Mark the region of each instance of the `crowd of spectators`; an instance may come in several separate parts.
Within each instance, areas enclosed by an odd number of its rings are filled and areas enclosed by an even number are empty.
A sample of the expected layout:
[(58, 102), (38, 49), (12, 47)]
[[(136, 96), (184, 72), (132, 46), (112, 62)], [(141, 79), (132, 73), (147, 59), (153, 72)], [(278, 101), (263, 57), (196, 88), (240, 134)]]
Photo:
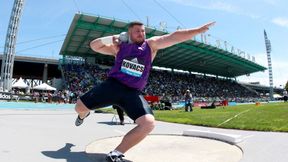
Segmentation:
[(96, 65), (82, 64), (83, 65), (75, 64), (64, 64), (63, 67), (65, 80), (67, 87), (68, 90), (72, 93), (73, 93), (74, 98), (76, 98), (80, 96), (84, 93), (86, 92), (94, 86), (100, 83), (104, 80), (106, 79), (108, 70), (103, 69)]
[(239, 84), (234, 80), (211, 77), (200, 75), (191, 74), (185, 73), (178, 73), (174, 72), (174, 73), (167, 71), (152, 71), (150, 77), (148, 84), (145, 90), (146, 93), (153, 95), (164, 96), (168, 96), (173, 101), (183, 99), (183, 95), (186, 90), (190, 90), (194, 99), (201, 100), (209, 100), (211, 101), (228, 99), (226, 100), (232, 101), (243, 102), (243, 100), (251, 100), (259, 96), (255, 92), (251, 91)]
[[(194, 100), (210, 101), (219, 100), (226, 100), (238, 102), (251, 102), (255, 100), (259, 96), (254, 92), (244, 87), (235, 81), (234, 80), (211, 77), (200, 75), (167, 71), (159, 70), (152, 70), (149, 78), (148, 83), (144, 91), (147, 95), (159, 96), (163, 99), (168, 100), (172, 102), (183, 100), (183, 95), (188, 88), (191, 92)], [(97, 65), (81, 64), (65, 64), (62, 65), (67, 86), (68, 89), (76, 98), (86, 92), (94, 86), (100, 83), (107, 78), (107, 74), (110, 69), (104, 69)]]

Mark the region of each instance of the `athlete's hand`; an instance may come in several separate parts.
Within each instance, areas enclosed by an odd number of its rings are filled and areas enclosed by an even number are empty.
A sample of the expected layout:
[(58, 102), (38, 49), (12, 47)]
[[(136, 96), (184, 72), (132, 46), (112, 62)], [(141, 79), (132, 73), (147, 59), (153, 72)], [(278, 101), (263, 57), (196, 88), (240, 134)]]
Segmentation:
[(215, 25), (216, 22), (214, 21), (215, 22), (210, 22), (200, 27), (199, 27), (198, 31), (199, 29), (199, 33), (203, 33), (207, 31), (208, 31), (211, 26)]

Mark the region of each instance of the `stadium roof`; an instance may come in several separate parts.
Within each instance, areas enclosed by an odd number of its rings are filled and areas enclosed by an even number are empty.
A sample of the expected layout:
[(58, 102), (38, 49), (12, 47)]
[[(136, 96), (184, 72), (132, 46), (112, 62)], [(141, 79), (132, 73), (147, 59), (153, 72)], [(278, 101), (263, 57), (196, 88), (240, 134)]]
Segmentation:
[[(266, 70), (266, 68), (256, 63), (237, 55), (222, 49), (193, 40), (190, 40), (159, 51), (153, 63), (153, 66), (163, 67), (168, 68), (214, 75), (228, 77), (235, 77), (252, 73)], [(90, 57), (94, 57), (101, 60), (110, 61), (114, 59), (112, 56), (108, 56), (96, 53), (90, 49), (89, 44), (92, 39), (110, 35), (118, 34), (124, 31), (127, 31), (129, 22), (121, 21), (98, 16), (94, 16), (83, 14), (75, 14), (71, 25), (60, 52), (61, 55)], [(157, 36), (167, 34), (167, 32), (148, 27), (145, 28), (147, 38), (154, 36)]]

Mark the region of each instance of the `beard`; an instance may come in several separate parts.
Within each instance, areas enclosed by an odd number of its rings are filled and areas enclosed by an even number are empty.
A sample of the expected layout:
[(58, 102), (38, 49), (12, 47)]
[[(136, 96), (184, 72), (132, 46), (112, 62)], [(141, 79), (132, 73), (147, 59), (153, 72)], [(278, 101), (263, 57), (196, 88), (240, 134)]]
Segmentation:
[(134, 43), (138, 45), (142, 45), (145, 40), (146, 39), (137, 39), (139, 40), (135, 40)]
[(128, 41), (136, 44), (139, 45), (143, 44), (144, 40), (145, 42), (146, 36), (145, 34), (144, 37), (140, 36), (138, 36), (133, 38), (132, 35), (131, 36), (130, 34), (128, 39), (130, 40)]
[(144, 41), (145, 40), (141, 40), (143, 41), (135, 42), (135, 44), (140, 45), (142, 45)]

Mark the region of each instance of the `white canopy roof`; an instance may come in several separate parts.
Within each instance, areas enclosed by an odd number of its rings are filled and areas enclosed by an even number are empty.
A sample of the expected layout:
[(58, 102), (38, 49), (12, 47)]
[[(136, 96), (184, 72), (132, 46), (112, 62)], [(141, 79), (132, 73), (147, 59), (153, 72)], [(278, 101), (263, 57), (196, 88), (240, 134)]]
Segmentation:
[(278, 94), (273, 94), (274, 99), (275, 98), (279, 98), (284, 97)]
[(12, 88), (17, 88), (24, 89), (28, 87), (29, 86), (25, 83), (24, 82), (22, 78), (20, 77), (18, 81), (15, 82), (12, 86)]
[(33, 89), (38, 90), (43, 90), (54, 91), (57, 89), (45, 83), (41, 83), (43, 84), (34, 87)]

